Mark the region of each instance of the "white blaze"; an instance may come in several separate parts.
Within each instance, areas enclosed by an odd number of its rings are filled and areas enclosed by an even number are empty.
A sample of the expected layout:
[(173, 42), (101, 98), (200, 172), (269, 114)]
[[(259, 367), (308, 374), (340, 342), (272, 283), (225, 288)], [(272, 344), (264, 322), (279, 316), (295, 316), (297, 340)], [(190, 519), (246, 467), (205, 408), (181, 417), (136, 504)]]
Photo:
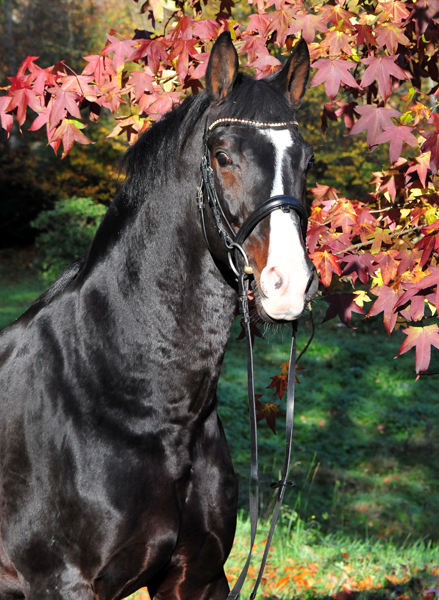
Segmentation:
[[(270, 238), (267, 264), (261, 274), (260, 285), (263, 293), (262, 304), (264, 309), (270, 317), (277, 319), (292, 320), (302, 313), (304, 306), (304, 296), (309, 277), (309, 272), (306, 265), (304, 249), (300, 237), (299, 217), (294, 213), (285, 213), (280, 210), (274, 210), (270, 216)], [(289, 130), (272, 130), (268, 129), (261, 131), (273, 144), (275, 152), (275, 173), (270, 196), (285, 194), (282, 175), (283, 160), (287, 149), (294, 144)]]

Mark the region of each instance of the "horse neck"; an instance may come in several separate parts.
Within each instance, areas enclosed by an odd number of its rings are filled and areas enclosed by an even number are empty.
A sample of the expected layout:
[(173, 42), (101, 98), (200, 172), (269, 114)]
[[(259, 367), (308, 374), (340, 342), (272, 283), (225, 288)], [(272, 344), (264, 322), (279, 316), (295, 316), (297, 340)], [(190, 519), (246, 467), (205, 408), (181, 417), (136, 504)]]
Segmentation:
[(183, 154), (175, 164), (166, 164), (167, 174), (144, 198), (138, 198), (138, 208), (133, 207), (126, 190), (116, 199), (101, 227), (91, 250), (86, 269), (89, 273), (82, 286), (82, 297), (92, 294), (92, 302), (83, 302), (95, 312), (106, 313), (100, 326), (112, 332), (111, 343), (118, 348), (142, 347), (154, 360), (154, 355), (177, 360), (182, 368), (187, 367), (188, 353), (196, 363), (208, 365), (213, 374), (218, 374), (231, 326), (236, 296), (215, 265), (203, 239), (196, 202), (196, 192), (199, 181), (199, 163), (202, 151), (201, 132), (190, 137)]

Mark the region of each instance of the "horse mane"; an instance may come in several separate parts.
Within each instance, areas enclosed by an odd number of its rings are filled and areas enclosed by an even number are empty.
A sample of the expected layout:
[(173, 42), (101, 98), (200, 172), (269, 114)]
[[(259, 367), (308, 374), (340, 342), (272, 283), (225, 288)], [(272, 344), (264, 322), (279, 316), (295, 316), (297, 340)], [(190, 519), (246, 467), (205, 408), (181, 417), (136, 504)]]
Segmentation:
[[(165, 169), (160, 165), (173, 163), (195, 125), (202, 116), (209, 105), (210, 101), (205, 93), (200, 94), (186, 98), (182, 103), (174, 105), (172, 109), (146, 131), (142, 135), (136, 143), (128, 149), (121, 159), (119, 170), (120, 174), (125, 173), (125, 178), (113, 202), (125, 202), (134, 207), (138, 206), (140, 200), (153, 190), (155, 186), (163, 180)], [(63, 293), (69, 284), (76, 279), (86, 262), (87, 258), (87, 252), (69, 265), (48, 290), (35, 299), (30, 308), (33, 314)]]
[[(210, 105), (210, 100), (205, 90), (197, 95), (188, 97), (181, 103), (176, 105), (157, 122), (144, 132), (135, 144), (129, 148), (121, 159), (120, 172), (125, 174), (125, 178), (114, 200), (113, 205), (118, 205), (122, 212), (137, 210), (146, 197), (150, 195), (156, 186), (163, 184), (168, 176), (169, 166), (175, 163), (191, 133)], [(270, 78), (258, 81), (239, 72), (234, 88), (220, 109), (223, 116), (271, 122), (291, 120), (294, 116), (292, 109), (285, 94), (279, 92), (270, 82)], [(70, 283), (78, 277), (87, 261), (87, 253), (73, 262), (61, 275), (50, 288), (35, 300), (31, 306), (34, 311), (47, 305), (64, 291)]]

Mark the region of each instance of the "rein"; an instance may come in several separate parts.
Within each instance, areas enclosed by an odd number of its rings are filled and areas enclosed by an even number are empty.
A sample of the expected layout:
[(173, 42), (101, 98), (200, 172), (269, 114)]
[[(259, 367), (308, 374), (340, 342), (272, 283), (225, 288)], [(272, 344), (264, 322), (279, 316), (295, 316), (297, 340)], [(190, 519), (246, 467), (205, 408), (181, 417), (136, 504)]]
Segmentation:
[[(215, 188), (214, 175), (207, 143), (209, 134), (216, 126), (231, 125), (241, 125), (257, 127), (285, 128), (291, 125), (298, 125), (296, 121), (277, 123), (266, 123), (234, 118), (223, 118), (215, 121), (207, 128), (207, 122), (204, 134), (204, 152), (201, 163), (201, 181), (197, 191), (197, 201), (203, 234), (208, 248), (211, 252), (206, 229), (204, 212), (207, 202), (213, 214), (215, 227), (227, 250), (230, 266), (237, 277), (238, 287), (238, 297), (247, 346), (248, 391), (250, 418), (251, 462), (249, 484), (249, 499), (251, 532), (250, 549), (243, 569), (228, 596), (227, 600), (236, 600), (239, 596), (250, 565), (258, 524), (259, 485), (257, 435), (257, 421), (254, 382), (254, 373), (253, 350), (251, 341), (250, 318), (248, 302), (249, 278), (253, 271), (242, 245), (260, 221), (277, 209), (287, 213), (294, 210), (299, 217), (303, 239), (306, 239), (308, 217), (305, 208), (294, 197), (283, 195), (270, 197), (254, 210), (243, 223), (236, 234), (232, 228), (221, 205)], [(286, 487), (291, 487), (295, 485), (288, 477), (291, 459), (294, 412), (296, 350), (296, 338), (297, 322), (293, 320), (286, 404), (286, 437), (284, 462), (281, 479), (270, 486), (278, 490), (270, 528), (256, 582), (249, 598), (254, 600), (263, 575), (274, 531), (283, 501)]]

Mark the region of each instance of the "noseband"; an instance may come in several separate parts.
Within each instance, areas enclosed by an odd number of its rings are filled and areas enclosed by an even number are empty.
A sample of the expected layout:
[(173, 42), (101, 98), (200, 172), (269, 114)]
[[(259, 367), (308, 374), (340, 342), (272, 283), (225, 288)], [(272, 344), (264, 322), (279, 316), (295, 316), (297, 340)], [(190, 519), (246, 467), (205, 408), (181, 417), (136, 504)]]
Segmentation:
[[(237, 600), (245, 580), (250, 564), (257, 530), (259, 494), (258, 483), (257, 423), (253, 367), (253, 354), (251, 338), (250, 319), (248, 304), (249, 277), (253, 272), (243, 247), (245, 241), (259, 223), (274, 211), (279, 209), (288, 214), (292, 209), (299, 217), (302, 236), (305, 243), (308, 221), (307, 212), (299, 201), (289, 195), (279, 195), (268, 198), (246, 218), (236, 234), (228, 220), (217, 195), (208, 144), (209, 133), (218, 125), (242, 125), (260, 128), (286, 128), (292, 125), (298, 125), (296, 121), (277, 123), (266, 123), (234, 118), (222, 118), (213, 122), (204, 132), (204, 152), (201, 163), (201, 181), (197, 191), (197, 198), (203, 234), (208, 248), (212, 252), (207, 236), (204, 213), (206, 200), (213, 214), (215, 227), (227, 250), (230, 266), (236, 275), (238, 282), (238, 295), (243, 326), (246, 334), (248, 363), (248, 393), (250, 418), (251, 460), (249, 494), (251, 530), (250, 549), (243, 569), (229, 595), (227, 600)], [(280, 511), (286, 488), (295, 486), (294, 482), (288, 480), (291, 457), (294, 409), (296, 348), (296, 334), (297, 321), (293, 321), (293, 335), (290, 354), (286, 403), (286, 435), (284, 464), (280, 481), (272, 483), (271, 487), (278, 490), (270, 528), (257, 578), (250, 599), (254, 600), (263, 574), (276, 524)]]

